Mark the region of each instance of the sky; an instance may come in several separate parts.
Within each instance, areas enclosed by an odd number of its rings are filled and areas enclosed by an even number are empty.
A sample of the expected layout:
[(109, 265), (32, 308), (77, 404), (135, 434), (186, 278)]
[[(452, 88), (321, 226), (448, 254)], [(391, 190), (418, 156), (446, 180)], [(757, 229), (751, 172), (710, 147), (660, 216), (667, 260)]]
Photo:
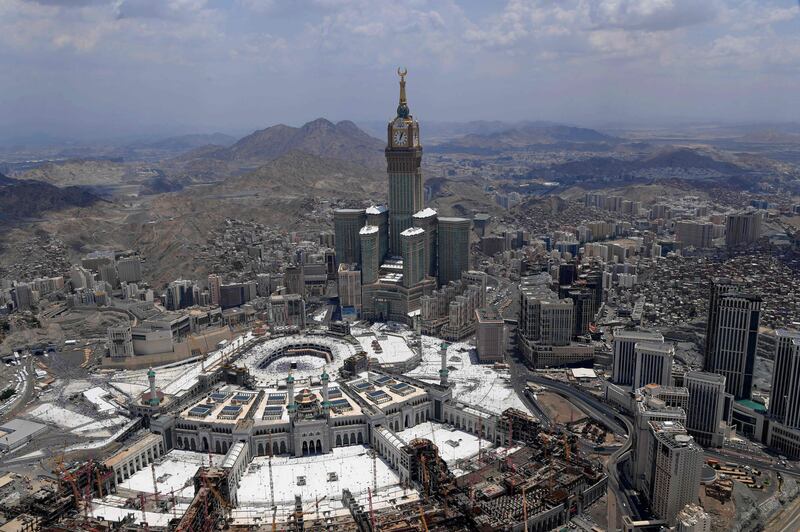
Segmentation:
[(797, 0), (29, 0), (0, 0), (0, 140), (40, 134), (58, 138), (105, 138), (144, 134), (160, 135), (215, 131), (241, 133), (279, 123), (298, 125), (318, 117), (370, 121), (391, 119), (397, 104), (397, 66), (407, 67), (410, 110), (419, 121), (548, 120), (579, 125), (632, 124), (643, 126), (684, 122), (747, 122), (800, 121), (800, 5)]

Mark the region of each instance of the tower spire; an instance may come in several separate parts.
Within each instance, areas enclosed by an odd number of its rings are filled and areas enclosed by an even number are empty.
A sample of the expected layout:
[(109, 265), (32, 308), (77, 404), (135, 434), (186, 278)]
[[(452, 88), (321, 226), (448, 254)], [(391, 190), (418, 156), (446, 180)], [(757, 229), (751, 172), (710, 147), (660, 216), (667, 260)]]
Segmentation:
[(398, 67), (397, 72), (400, 78), (400, 89), (399, 104), (397, 110), (397, 114), (399, 118), (409, 119), (409, 109), (407, 103), (406, 92), (405, 85), (406, 87), (405, 77), (407, 74), (407, 69), (404, 67)]
[(405, 77), (407, 74), (407, 69), (403, 67), (403, 68), (398, 67), (397, 72), (400, 78), (400, 96), (399, 101), (400, 105), (406, 105), (407, 103), (405, 88)]

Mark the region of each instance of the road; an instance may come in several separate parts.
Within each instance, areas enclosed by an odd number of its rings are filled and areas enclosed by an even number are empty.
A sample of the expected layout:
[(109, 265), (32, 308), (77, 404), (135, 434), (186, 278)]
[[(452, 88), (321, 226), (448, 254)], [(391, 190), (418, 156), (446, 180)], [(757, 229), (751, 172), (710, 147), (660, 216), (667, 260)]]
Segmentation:
[(14, 406), (7, 410), (0, 418), (4, 420), (10, 420), (30, 402), (33, 396), (36, 380), (35, 375), (35, 371), (33, 363), (34, 358), (31, 354), (25, 358), (23, 363), (27, 373), (22, 392), (19, 397), (15, 398)]
[(512, 386), (517, 394), (533, 412), (537, 413), (545, 427), (550, 426), (550, 421), (541, 407), (529, 398), (525, 391), (529, 382), (544, 386), (565, 397), (591, 417), (606, 426), (618, 436), (626, 437), (624, 444), (611, 455), (605, 466), (611, 488), (615, 495), (620, 513), (638, 519), (642, 516), (638, 506), (632, 497), (633, 491), (619, 475), (619, 464), (629, 459), (632, 442), (633, 425), (631, 421), (589, 394), (570, 385), (542, 377), (531, 371), (523, 363), (513, 359), (510, 364)]

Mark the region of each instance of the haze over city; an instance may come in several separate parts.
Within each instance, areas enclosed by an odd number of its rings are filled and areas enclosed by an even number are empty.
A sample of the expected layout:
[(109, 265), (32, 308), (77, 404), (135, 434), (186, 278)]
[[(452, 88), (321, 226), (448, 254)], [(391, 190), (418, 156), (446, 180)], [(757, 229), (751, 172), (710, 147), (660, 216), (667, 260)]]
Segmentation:
[(240, 135), (276, 123), (298, 125), (318, 117), (366, 122), (381, 120), (390, 99), (392, 80), (384, 74), (400, 64), (409, 67), (416, 82), (415, 107), (430, 121), (507, 120), (546, 120), (589, 126), (646, 126), (689, 123), (787, 122), (799, 120), (800, 10), (796, 1), (649, 0), (535, 1), (235, 0), (3, 0), (0, 4), (0, 67), (9, 74), (0, 79), (0, 139), (62, 138), (83, 139), (221, 132)]
[(800, 4), (775, 0), (0, 0), (0, 320), (0, 532), (797, 532), (800, 528), (800, 24)]

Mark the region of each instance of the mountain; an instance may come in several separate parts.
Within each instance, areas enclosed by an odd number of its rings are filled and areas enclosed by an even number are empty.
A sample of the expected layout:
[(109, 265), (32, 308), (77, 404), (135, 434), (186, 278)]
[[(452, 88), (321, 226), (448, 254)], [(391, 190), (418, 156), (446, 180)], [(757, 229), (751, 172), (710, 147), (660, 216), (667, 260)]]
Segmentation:
[(305, 152), (294, 150), (281, 155), (253, 171), (243, 175), (230, 177), (223, 182), (220, 188), (227, 191), (236, 191), (251, 190), (259, 192), (268, 191), (278, 195), (323, 195), (340, 196), (345, 190), (349, 197), (358, 196), (365, 196), (385, 191), (385, 182), (378, 170), (343, 160), (321, 157)]
[(183, 152), (208, 145), (230, 146), (236, 142), (236, 137), (220, 133), (214, 133), (210, 134), (190, 134), (170, 137), (152, 142), (131, 144), (128, 148), (135, 149), (140, 149), (144, 148), (148, 149), (161, 150), (172, 152)]
[(373, 168), (380, 168), (385, 166), (383, 151), (385, 144), (360, 129), (351, 121), (342, 121), (335, 124), (321, 117), (298, 128), (281, 124), (257, 131), (241, 139), (229, 147), (206, 146), (184, 155), (181, 160), (185, 161), (190, 158), (213, 159), (229, 162), (237, 166), (258, 166), (289, 152), (298, 151), (326, 158), (343, 160)]
[(72, 186), (62, 188), (40, 181), (12, 179), (0, 174), (0, 221), (11, 222), (16, 220), (37, 217), (48, 211), (59, 210), (75, 207), (86, 207), (102, 200), (97, 196), (80, 187)]
[[(751, 172), (751, 168), (715, 158), (710, 155), (691, 148), (680, 147), (666, 149), (654, 154), (632, 159), (621, 159), (613, 157), (591, 157), (587, 159), (552, 165), (544, 172), (544, 176), (563, 182), (568, 182), (576, 178), (592, 180), (596, 179), (645, 177), (680, 178), (712, 178), (726, 176), (740, 176)], [(536, 172), (540, 177), (542, 172)]]
[(439, 152), (459, 152), (493, 154), (511, 150), (539, 148), (550, 150), (557, 149), (580, 149), (584, 145), (590, 149), (599, 151), (612, 149), (621, 140), (592, 129), (545, 123), (527, 123), (519, 126), (498, 131), (483, 133), (472, 133), (432, 146), (432, 151)]

